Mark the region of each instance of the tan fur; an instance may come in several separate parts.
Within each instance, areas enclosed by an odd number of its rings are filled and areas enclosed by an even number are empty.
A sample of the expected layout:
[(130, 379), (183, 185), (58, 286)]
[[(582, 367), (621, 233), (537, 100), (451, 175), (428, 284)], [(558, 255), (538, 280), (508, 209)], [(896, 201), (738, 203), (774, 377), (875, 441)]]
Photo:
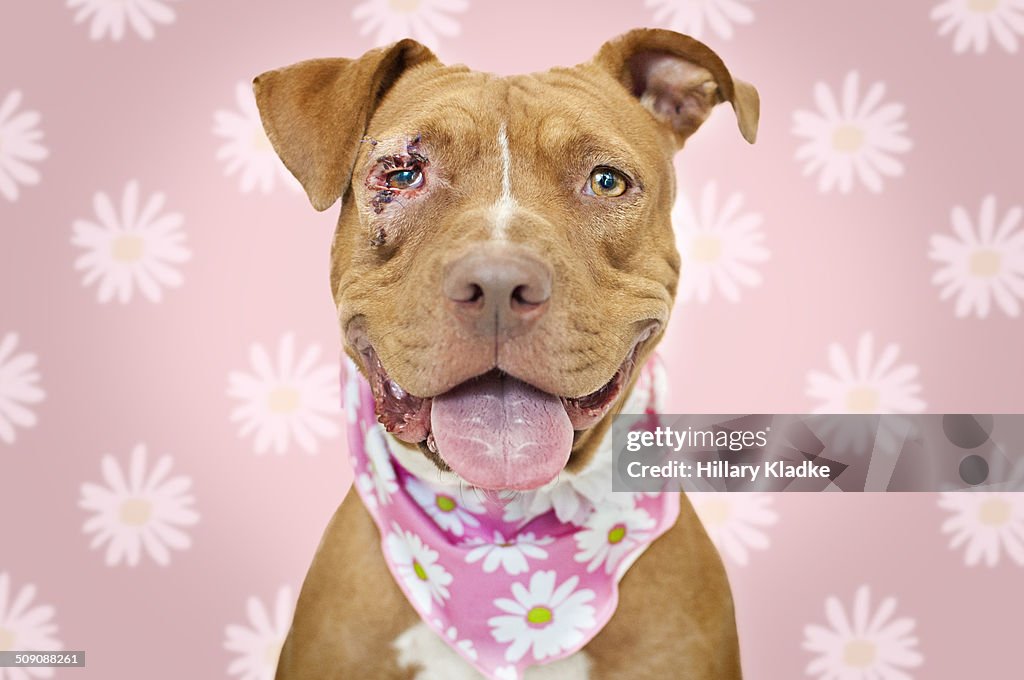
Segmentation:
[[(757, 134), (758, 102), (755, 88), (733, 78), (715, 52), (691, 38), (663, 30), (635, 30), (606, 44), (591, 63), (505, 79), (441, 64), (425, 47), (407, 40), (356, 59), (314, 60), (259, 76), (254, 86), (268, 136), (319, 210), (343, 198), (331, 255), (331, 284), (348, 353), (359, 359), (354, 342), (370, 342), (392, 378), (411, 394), (430, 398), (495, 367), (552, 394), (576, 398), (598, 389), (610, 379), (645, 328), (655, 332), (640, 348), (641, 363), (661, 337), (671, 309), (680, 268), (669, 215), (674, 198), (673, 155), (720, 101), (733, 104), (743, 137), (752, 142)], [(619, 608), (609, 625), (586, 647), (593, 679), (740, 678), (738, 651), (729, 588), (717, 554), (685, 499), (678, 524), (651, 547), (623, 578)], [(302, 590), (293, 626), (282, 654), (277, 680), (344, 678), (410, 679), (413, 672), (399, 668), (391, 643), (418, 620), (386, 569), (374, 523), (354, 494), (349, 494), (328, 528)], [(450, 262), (494, 237), (495, 208), (508, 181), (514, 201), (503, 202), (501, 238), (543, 259), (555, 275), (549, 307), (528, 332), (487, 344), (450, 320), (440, 280)], [(430, 191), (382, 207), (376, 204), (370, 175), (381, 156), (402, 152), (412, 144), (429, 159)], [(637, 189), (613, 200), (580, 195), (593, 167), (612, 164), (634, 178)], [(567, 470), (585, 469), (612, 413), (591, 429), (578, 433)]]

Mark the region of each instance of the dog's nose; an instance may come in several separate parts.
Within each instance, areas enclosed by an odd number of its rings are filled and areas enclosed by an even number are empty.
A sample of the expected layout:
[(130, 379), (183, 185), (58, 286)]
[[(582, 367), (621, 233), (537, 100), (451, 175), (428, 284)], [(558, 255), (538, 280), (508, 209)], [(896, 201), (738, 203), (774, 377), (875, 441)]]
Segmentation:
[(487, 248), (471, 252), (452, 262), (444, 271), (443, 290), (451, 310), (463, 325), (481, 335), (490, 336), (512, 336), (524, 331), (545, 312), (551, 295), (552, 275), (550, 267), (529, 253), (519, 249), (507, 248)]

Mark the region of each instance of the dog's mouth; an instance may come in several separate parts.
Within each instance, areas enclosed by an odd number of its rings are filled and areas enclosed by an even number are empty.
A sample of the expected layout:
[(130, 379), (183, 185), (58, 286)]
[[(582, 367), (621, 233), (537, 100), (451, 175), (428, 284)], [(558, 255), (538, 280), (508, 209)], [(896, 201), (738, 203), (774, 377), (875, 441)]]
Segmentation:
[(590, 394), (578, 397), (567, 397), (551, 394), (498, 369), (493, 369), (466, 381), (439, 395), (424, 398), (410, 394), (391, 378), (371, 345), (365, 342), (358, 350), (374, 394), (376, 416), (388, 431), (401, 440), (418, 445), (435, 463), (454, 472), (470, 485), (493, 490), (525, 490), (537, 488), (554, 479), (568, 462), (576, 432), (588, 429), (600, 421), (612, 408), (630, 380), (640, 348), (653, 334), (652, 327), (637, 338), (620, 366), (606, 383)]

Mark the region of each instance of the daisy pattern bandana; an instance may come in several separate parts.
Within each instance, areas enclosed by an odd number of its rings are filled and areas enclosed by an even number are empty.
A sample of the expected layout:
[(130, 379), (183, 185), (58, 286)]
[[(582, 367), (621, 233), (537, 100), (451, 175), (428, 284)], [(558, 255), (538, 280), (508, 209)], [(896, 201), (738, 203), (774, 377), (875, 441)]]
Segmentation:
[[(559, 660), (581, 650), (607, 623), (617, 607), (619, 580), (640, 554), (675, 523), (679, 510), (678, 493), (611, 493), (611, 433), (601, 443), (590, 471), (502, 501), (471, 487), (438, 485), (409, 474), (391, 453), (392, 440), (375, 418), (372, 390), (350, 362), (345, 362), (345, 398), (349, 421), (348, 441), (355, 474), (355, 487), (381, 533), (383, 553), (391, 573), (423, 621), (456, 652), (491, 680), (521, 680), (527, 667)], [(623, 412), (655, 414), (663, 386), (656, 357), (643, 367)]]

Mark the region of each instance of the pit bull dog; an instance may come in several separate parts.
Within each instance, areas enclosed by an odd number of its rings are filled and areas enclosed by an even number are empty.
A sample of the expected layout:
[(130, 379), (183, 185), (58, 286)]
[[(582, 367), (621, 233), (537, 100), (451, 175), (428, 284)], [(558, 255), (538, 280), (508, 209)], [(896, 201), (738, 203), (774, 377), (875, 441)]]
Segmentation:
[(304, 584), (277, 670), (277, 680), (462, 680), (471, 678), (589, 680), (739, 679), (741, 675), (733, 605), (723, 566), (691, 506), (682, 494), (611, 494), (607, 438), (612, 417), (640, 390), (649, 402), (655, 390), (643, 375), (669, 318), (681, 265), (670, 220), (675, 184), (672, 158), (720, 102), (730, 102), (745, 140), (755, 142), (759, 110), (757, 91), (732, 75), (715, 52), (691, 37), (664, 30), (637, 29), (610, 41), (587, 64), (507, 78), (442, 64), (425, 46), (408, 39), (353, 59), (315, 59), (262, 74), (253, 83), (267, 137), (318, 211), (343, 200), (331, 251), (331, 284), (346, 352), (358, 369), (348, 397), (369, 417), (349, 426), (358, 480), (329, 524)]

